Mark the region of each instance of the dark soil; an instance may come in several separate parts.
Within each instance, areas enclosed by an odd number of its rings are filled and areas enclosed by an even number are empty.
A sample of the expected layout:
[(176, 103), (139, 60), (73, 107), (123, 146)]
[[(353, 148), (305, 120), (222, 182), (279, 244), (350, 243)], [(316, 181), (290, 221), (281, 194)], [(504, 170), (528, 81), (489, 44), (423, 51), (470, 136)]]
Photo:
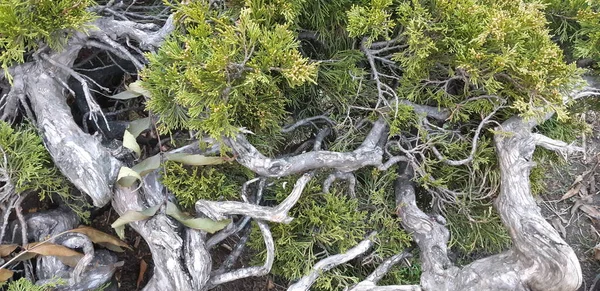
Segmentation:
[[(132, 250), (126, 250), (122, 253), (116, 253), (119, 260), (124, 262), (123, 266), (117, 269), (114, 278), (113, 283), (118, 288), (115, 290), (124, 290), (131, 291), (141, 289), (152, 275), (154, 267), (150, 250), (144, 239), (138, 233), (126, 226), (125, 237), (124, 241), (131, 246)], [(110, 225), (118, 218), (117, 213), (109, 207), (108, 209), (93, 219), (91, 226), (102, 231), (116, 236), (116, 234)], [(147, 266), (146, 271), (140, 274), (140, 269), (143, 260)], [(138, 280), (140, 280), (139, 289), (138, 286)]]

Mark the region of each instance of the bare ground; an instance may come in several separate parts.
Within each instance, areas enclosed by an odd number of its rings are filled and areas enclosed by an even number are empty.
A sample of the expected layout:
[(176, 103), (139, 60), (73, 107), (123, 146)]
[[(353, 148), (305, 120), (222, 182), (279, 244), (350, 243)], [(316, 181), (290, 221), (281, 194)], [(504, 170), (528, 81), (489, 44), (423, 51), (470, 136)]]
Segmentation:
[(600, 243), (600, 187), (600, 113), (587, 112), (586, 120), (592, 125), (592, 133), (581, 137), (578, 143), (583, 144), (586, 150), (586, 156), (569, 157), (570, 163), (566, 165), (548, 165), (546, 173), (546, 192), (538, 197), (539, 205), (545, 218), (558, 230), (569, 245), (573, 248), (579, 259), (582, 269), (584, 281), (579, 291), (600, 291), (600, 255), (597, 260), (595, 256), (594, 247)]

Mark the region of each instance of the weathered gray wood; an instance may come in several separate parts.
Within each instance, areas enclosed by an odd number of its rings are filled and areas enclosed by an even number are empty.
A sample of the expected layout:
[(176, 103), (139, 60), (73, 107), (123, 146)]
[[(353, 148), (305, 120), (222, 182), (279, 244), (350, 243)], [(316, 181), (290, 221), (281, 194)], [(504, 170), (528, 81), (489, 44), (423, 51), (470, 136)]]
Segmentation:
[[(205, 234), (196, 230), (184, 229), (160, 211), (155, 216), (144, 221), (130, 223), (129, 225), (144, 238), (150, 248), (154, 265), (154, 274), (143, 290), (202, 290), (208, 281), (212, 264), (211, 258), (204, 246)], [(162, 185), (157, 181), (157, 173), (153, 172), (145, 177), (142, 186), (138, 191), (134, 188), (116, 187), (112, 205), (120, 215), (129, 210), (138, 211), (164, 202), (165, 196)], [(184, 233), (182, 237), (179, 232)]]
[(410, 171), (405, 171), (397, 180), (396, 191), (399, 216), (405, 229), (411, 232), (421, 251), (422, 271), (421, 284), (425, 290), (551, 290), (561, 291), (576, 290), (583, 280), (578, 260), (575, 254), (558, 233), (542, 216), (531, 194), (529, 176), (532, 165), (531, 159), (535, 146), (535, 137), (530, 131), (536, 123), (532, 121), (526, 121), (514, 116), (496, 129), (503, 132), (494, 136), (501, 173), (500, 195), (495, 202), (495, 206), (513, 241), (513, 248), (506, 252), (476, 261), (462, 268), (455, 267), (448, 258), (447, 251), (448, 232), (443, 224), (443, 220), (427, 215), (416, 206), (414, 188), (410, 181)]

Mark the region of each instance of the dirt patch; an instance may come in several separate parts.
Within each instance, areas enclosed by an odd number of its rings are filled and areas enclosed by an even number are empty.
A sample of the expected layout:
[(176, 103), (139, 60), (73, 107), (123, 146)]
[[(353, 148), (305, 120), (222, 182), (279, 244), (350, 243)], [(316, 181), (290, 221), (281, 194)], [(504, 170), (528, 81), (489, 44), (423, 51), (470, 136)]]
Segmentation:
[[(546, 170), (546, 186), (547, 192), (537, 197), (543, 215), (555, 228), (574, 250), (580, 262), (583, 274), (583, 283), (579, 291), (600, 291), (600, 283), (597, 278), (600, 274), (600, 261), (595, 259), (593, 249), (600, 241), (600, 217), (594, 214), (596, 210), (600, 209), (600, 147), (600, 114), (589, 112), (587, 118), (589, 123), (593, 126), (592, 133), (580, 139), (577, 144), (585, 144), (586, 156), (570, 157), (568, 165), (549, 165)], [(566, 193), (573, 196), (563, 199)]]

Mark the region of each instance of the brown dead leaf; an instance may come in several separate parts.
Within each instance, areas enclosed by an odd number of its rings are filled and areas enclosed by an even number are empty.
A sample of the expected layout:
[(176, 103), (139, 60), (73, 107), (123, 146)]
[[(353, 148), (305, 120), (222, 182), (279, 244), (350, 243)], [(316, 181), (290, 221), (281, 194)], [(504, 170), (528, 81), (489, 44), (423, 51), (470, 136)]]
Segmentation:
[(586, 185), (583, 185), (580, 189), (579, 193), (580, 197), (587, 197), (589, 193), (587, 188)]
[(112, 251), (116, 252), (120, 252), (121, 253), (126, 251), (122, 248), (118, 246), (108, 243), (101, 242), (96, 244), (100, 245), (105, 248)]
[(583, 175), (579, 175), (574, 179), (576, 180), (572, 183), (571, 187), (572, 187), (579, 183), (583, 181), (583, 176), (588, 174), (586, 173), (588, 172), (581, 174)]
[(0, 282), (4, 282), (11, 278), (13, 276), (14, 272), (10, 270), (2, 268), (0, 268)]
[(582, 205), (578, 208), (581, 210), (591, 217), (596, 219), (600, 220), (600, 211), (599, 211), (594, 207), (590, 205), (585, 204), (583, 205)]
[(270, 290), (275, 288), (275, 285), (271, 278), (269, 278), (267, 282), (267, 290)]
[(19, 245), (13, 244), (5, 244), (7, 245), (1, 244), (0, 247), (0, 257), (5, 257), (11, 254), (18, 246)]
[(147, 264), (145, 261), (146, 260), (141, 259), (140, 262), (140, 268), (138, 277), (137, 282), (137, 290), (141, 289), (140, 288), (141, 283), (143, 282), (144, 276), (147, 270), (148, 265)]
[(594, 257), (595, 259), (600, 261), (600, 244), (596, 244), (598, 245), (594, 246), (593, 251), (594, 249)]
[(560, 218), (556, 217), (551, 221), (552, 226), (560, 233), (561, 237), (565, 238), (566, 234), (566, 230), (562, 223), (561, 222)]
[(71, 230), (71, 232), (82, 233), (89, 237), (92, 242), (99, 244), (111, 250), (119, 252), (124, 252), (124, 250), (120, 248), (123, 247), (131, 250), (131, 247), (121, 240), (111, 235), (98, 230), (91, 227), (85, 226), (79, 226), (78, 228)]
[(582, 186), (582, 184), (580, 183), (578, 183), (572, 187), (561, 197), (561, 201), (569, 198), (574, 196), (578, 194)]
[(34, 243), (27, 244), (24, 248), (27, 253), (19, 257), (17, 260), (22, 261), (30, 259), (37, 255), (48, 256), (54, 256), (66, 265), (73, 267), (75, 267), (79, 261), (84, 255), (64, 246), (51, 243), (44, 243), (36, 242)]
[(573, 206), (572, 207), (570, 213), (572, 216), (575, 215), (576, 212), (583, 203), (582, 204), (581, 200), (577, 200)]

